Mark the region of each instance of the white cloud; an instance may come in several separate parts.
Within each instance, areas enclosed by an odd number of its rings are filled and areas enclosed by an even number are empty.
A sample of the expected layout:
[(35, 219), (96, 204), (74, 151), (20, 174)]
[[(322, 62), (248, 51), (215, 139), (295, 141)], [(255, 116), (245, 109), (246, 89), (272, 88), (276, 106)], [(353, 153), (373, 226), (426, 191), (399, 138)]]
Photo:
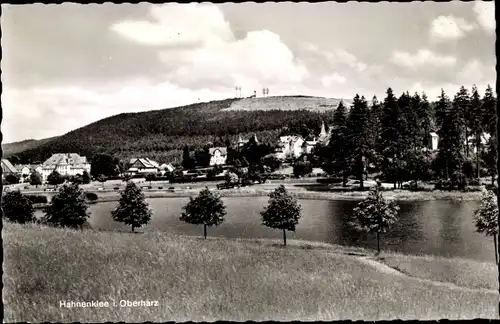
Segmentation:
[(322, 77), (321, 80), (323, 86), (325, 87), (329, 87), (334, 84), (344, 84), (347, 80), (344, 76), (340, 75), (337, 73), (332, 73), (334, 74), (327, 75)]
[(462, 18), (458, 18), (453, 16), (440, 16), (431, 23), (430, 35), (435, 39), (456, 40), (464, 37), (466, 33), (474, 29), (474, 26), (466, 21)]
[(432, 52), (432, 51), (425, 49), (421, 49), (415, 54), (411, 54), (407, 52), (400, 51), (396, 51), (392, 53), (391, 61), (397, 65), (415, 70), (425, 65), (431, 65), (441, 67), (450, 67), (456, 65), (456, 58), (452, 56), (441, 56)]
[(309, 43), (302, 44), (302, 49), (308, 52), (311, 52), (321, 56), (327, 59), (330, 64), (334, 67), (338, 67), (343, 65), (353, 69), (354, 71), (359, 72), (363, 72), (368, 68), (367, 64), (359, 60), (356, 56), (344, 49), (337, 49), (330, 51), (318, 48), (316, 45)]
[(485, 29), (489, 31), (494, 31), (496, 27), (495, 12), (495, 5), (494, 1), (475, 1), (474, 6), (474, 12), (475, 10), (477, 20), (481, 26)]
[[(218, 86), (229, 88), (239, 85), (247, 89), (258, 89), (264, 86), (271, 87), (280, 84), (290, 84), (302, 82), (308, 75), (308, 71), (305, 65), (295, 59), (294, 54), (282, 41), (278, 35), (267, 30), (261, 30), (248, 32), (245, 38), (236, 40), (219, 7), (210, 4), (168, 5), (151, 7), (151, 16), (155, 18), (155, 23), (139, 21), (120, 23), (112, 28), (121, 35), (142, 44), (181, 45), (190, 45), (179, 48), (170, 47), (159, 49), (158, 54), (165, 67), (166, 79), (182, 87), (195, 88), (206, 86), (212, 89)], [(179, 31), (179, 36), (174, 35)]]
[(155, 22), (130, 20), (117, 23), (111, 26), (111, 29), (122, 36), (145, 45), (195, 45), (205, 42), (209, 42), (215, 39), (232, 40), (233, 36), (228, 22), (225, 21), (222, 13), (219, 8), (210, 4), (176, 4), (155, 5), (151, 7), (150, 13)]

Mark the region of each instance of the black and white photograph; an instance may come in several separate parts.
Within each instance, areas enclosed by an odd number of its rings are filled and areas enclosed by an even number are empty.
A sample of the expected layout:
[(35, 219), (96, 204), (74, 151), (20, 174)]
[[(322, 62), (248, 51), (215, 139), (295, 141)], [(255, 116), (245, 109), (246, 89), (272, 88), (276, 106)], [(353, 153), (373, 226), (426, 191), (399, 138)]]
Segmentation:
[(499, 228), (497, 155), (496, 25), (494, 1), (458, 1), (348, 2), (177, 3), (1, 4), (1, 140), (3, 275), (4, 322), (141, 322), (288, 321), (500, 319)]

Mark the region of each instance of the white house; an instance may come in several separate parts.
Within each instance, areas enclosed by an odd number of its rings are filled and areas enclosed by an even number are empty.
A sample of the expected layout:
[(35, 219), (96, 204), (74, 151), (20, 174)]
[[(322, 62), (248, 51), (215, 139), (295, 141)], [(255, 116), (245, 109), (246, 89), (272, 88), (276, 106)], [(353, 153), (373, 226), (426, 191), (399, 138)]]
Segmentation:
[(210, 159), (210, 166), (219, 165), (223, 165), (226, 163), (227, 157), (227, 148), (225, 147), (215, 147), (209, 149)]
[[(467, 145), (467, 141), (470, 148), (472, 153), (476, 154), (477, 152), (476, 143), (476, 139), (474, 135), (468, 137), (468, 141), (464, 140), (464, 144)], [(491, 135), (487, 133), (482, 133), (480, 137), (481, 145), (483, 147), (485, 147), (488, 143), (491, 137)]]
[(439, 137), (436, 132), (430, 132), (430, 138), (431, 140), (430, 144), (430, 148), (433, 152), (434, 151), (438, 149)]
[(55, 153), (47, 160), (42, 164), (41, 173), (44, 182), (47, 178), (53, 171), (57, 171), (59, 174), (64, 175), (73, 176), (79, 174), (83, 174), (86, 170), (90, 175), (91, 165), (87, 161), (86, 157), (79, 155), (75, 153)]
[(164, 164), (160, 165), (159, 169), (164, 173), (168, 172), (172, 172), (176, 169), (171, 165), (173, 164), (167, 163), (169, 164), (162, 163)]
[(299, 136), (293, 136), (281, 136), (279, 142), (278, 147), (275, 152), (277, 158), (283, 160), (291, 158), (298, 158), (303, 153), (303, 149), (304, 139)]
[(132, 158), (129, 163), (130, 166), (127, 172), (133, 174), (159, 173), (160, 167), (159, 163), (148, 158)]

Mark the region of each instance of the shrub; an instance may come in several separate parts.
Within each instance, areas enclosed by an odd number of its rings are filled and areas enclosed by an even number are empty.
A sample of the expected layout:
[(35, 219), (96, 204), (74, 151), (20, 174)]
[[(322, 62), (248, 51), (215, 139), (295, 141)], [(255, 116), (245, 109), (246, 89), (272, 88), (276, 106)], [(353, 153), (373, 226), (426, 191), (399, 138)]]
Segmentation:
[(35, 185), (37, 187), (42, 184), (42, 176), (37, 172), (35, 171), (30, 174), (30, 176), (29, 181), (31, 185)]
[(97, 200), (98, 199), (98, 195), (96, 193), (90, 192), (85, 192), (85, 198), (90, 201), (92, 201), (92, 202)]
[(298, 177), (306, 175), (312, 172), (312, 166), (310, 162), (304, 162), (300, 161), (302, 162), (298, 162), (293, 165), (293, 173), (295, 177)]
[(19, 190), (15, 191), (9, 192), (2, 196), (2, 201), (1, 205), (3, 210), (3, 216), (10, 221), (22, 224), (35, 221), (34, 212), (31, 200), (27, 196), (22, 194)]
[(7, 174), (4, 179), (4, 183), (7, 184), (18, 184), (20, 180), (19, 176), (18, 176), (15, 174)]
[(47, 197), (43, 195), (26, 195), (26, 197), (30, 200), (32, 204), (46, 204), (48, 201)]

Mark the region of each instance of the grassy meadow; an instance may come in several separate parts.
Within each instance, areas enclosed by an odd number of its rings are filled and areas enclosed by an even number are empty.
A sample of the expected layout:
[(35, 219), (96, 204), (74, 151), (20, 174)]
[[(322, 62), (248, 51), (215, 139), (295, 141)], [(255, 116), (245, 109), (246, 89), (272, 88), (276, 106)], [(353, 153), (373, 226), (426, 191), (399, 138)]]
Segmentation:
[[(492, 318), (496, 316), (498, 294), (495, 290), (494, 263), (477, 268), (473, 261), (435, 260), (428, 258), (386, 254), (384, 262), (414, 276), (396, 275), (386, 270), (381, 262), (367, 262), (362, 255), (372, 255), (373, 251), (292, 240), (285, 249), (280, 245), (280, 241), (258, 240), (207, 239), (150, 232), (137, 234), (49, 228), (38, 225), (21, 225), (4, 222), (4, 291), (5, 321), (52, 322), (154, 321), (275, 320), (332, 320), (435, 319), (446, 318), (455, 319)], [(59, 301), (108, 301), (117, 305), (106, 308), (60, 308)], [(159, 306), (119, 307), (119, 300), (143, 300), (158, 301)], [(458, 285), (471, 288), (490, 288), (479, 290), (444, 287), (418, 278), (438, 280), (449, 280)], [(452, 270), (453, 275), (441, 275), (432, 269), (437, 263)]]

